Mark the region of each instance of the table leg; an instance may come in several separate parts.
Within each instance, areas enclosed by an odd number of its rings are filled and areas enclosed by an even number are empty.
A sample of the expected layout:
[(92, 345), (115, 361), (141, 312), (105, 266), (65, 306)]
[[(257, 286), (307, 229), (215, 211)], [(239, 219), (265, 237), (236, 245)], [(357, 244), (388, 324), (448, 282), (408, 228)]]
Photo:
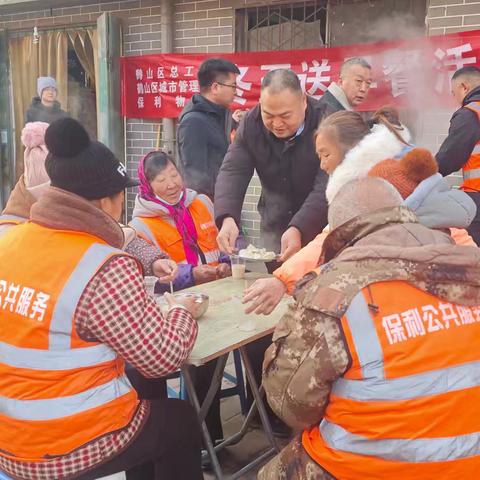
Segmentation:
[(210, 457), (215, 475), (218, 480), (223, 480), (223, 474), (216, 454), (214, 445), (205, 422), (205, 417), (216, 393), (221, 384), (223, 376), (223, 371), (227, 362), (228, 354), (218, 358), (217, 363), (210, 387), (204, 400), (202, 406), (200, 406), (190, 371), (191, 366), (186, 365), (181, 368), (189, 398), (198, 416), (200, 422), (206, 449)]
[(279, 452), (279, 448), (275, 439), (265, 406), (263, 402), (262, 395), (259, 390), (251, 364), (245, 347), (240, 347), (239, 349), (245, 368), (247, 380), (249, 381), (253, 396), (267, 437), (269, 442), (276, 451)]

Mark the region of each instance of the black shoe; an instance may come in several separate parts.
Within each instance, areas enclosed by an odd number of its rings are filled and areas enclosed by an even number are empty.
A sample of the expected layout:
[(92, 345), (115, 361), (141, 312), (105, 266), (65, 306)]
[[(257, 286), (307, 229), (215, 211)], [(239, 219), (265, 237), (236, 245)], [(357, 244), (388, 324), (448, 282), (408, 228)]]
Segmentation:
[[(203, 471), (205, 471), (209, 472), (213, 470), (213, 468), (210, 456), (207, 450), (203, 449), (202, 451), (201, 462), (201, 466)], [(216, 453), (220, 464), (221, 462), (222, 457), (224, 457), (227, 452), (226, 451), (222, 449)], [(216, 445), (222, 442), (223, 440), (224, 439), (220, 440), (217, 440), (215, 444)]]

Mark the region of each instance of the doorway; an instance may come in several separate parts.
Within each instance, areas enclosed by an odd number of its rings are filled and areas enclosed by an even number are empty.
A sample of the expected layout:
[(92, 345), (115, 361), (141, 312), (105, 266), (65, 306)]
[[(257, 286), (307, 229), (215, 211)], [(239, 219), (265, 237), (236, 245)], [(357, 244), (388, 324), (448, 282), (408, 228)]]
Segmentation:
[(23, 172), (23, 146), (20, 139), (25, 122), (25, 113), (34, 98), (39, 96), (36, 90), (36, 81), (39, 76), (50, 76), (56, 79), (58, 90), (57, 100), (61, 103), (61, 108), (84, 124), (92, 137), (96, 139), (96, 97), (98, 73), (97, 50), (97, 32), (95, 27), (74, 27), (69, 29), (37, 31), (12, 35), (9, 39), (9, 51), (13, 104), (15, 143), (15, 182)]

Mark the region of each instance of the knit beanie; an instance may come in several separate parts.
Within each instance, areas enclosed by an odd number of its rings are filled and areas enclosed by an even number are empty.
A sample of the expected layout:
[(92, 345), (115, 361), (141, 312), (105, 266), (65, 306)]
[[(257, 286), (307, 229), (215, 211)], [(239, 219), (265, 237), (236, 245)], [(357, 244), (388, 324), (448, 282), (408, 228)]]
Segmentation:
[(434, 158), (429, 150), (421, 148), (414, 148), (403, 156), (400, 160), (388, 159), (380, 162), (371, 169), (368, 174), (369, 176), (382, 178), (392, 184), (399, 192), (404, 200), (411, 195), (418, 185), (422, 181), (438, 172), (438, 166)]
[(43, 90), (47, 88), (53, 88), (57, 89), (57, 85), (55, 79), (51, 77), (38, 77), (37, 80), (37, 91), (39, 98), (40, 96), (41, 99)]
[(63, 118), (52, 122), (45, 133), (45, 142), (49, 152), (46, 161), (46, 170), (51, 180), (51, 185), (76, 194), (89, 200), (98, 199), (115, 195), (126, 188), (138, 186), (138, 182), (127, 176), (125, 167), (119, 162), (113, 153), (101, 142), (90, 140), (87, 132), (79, 122), (71, 118)]
[(21, 133), (21, 143), (25, 146), (24, 157), (24, 180), (27, 188), (31, 188), (49, 182), (49, 178), (45, 169), (45, 162), (48, 151), (45, 144), (45, 133), (49, 125), (44, 122), (30, 122), (26, 124)]

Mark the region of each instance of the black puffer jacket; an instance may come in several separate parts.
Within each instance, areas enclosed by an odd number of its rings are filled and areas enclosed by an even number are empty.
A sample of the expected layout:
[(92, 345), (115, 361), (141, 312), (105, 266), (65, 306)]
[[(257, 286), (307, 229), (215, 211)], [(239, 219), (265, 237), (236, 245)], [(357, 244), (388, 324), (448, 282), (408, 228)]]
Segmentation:
[(185, 107), (179, 118), (180, 121), (177, 134), (178, 150), (181, 169), (185, 182), (188, 187), (213, 199), (215, 183), (222, 162), (228, 148), (232, 123), (231, 113), (225, 108), (211, 102), (200, 94), (195, 94)]
[(25, 115), (25, 123), (40, 121), (45, 122), (49, 124), (58, 119), (62, 118), (69, 117), (68, 113), (61, 109), (61, 106), (59, 102), (55, 101), (52, 107), (48, 107), (42, 104), (40, 97), (33, 97), (32, 102)]
[(247, 188), (255, 169), (262, 184), (262, 192), (258, 205), (258, 209), (261, 216), (261, 233), (264, 244), (267, 248), (279, 251), (281, 234), (290, 226), (295, 226), (302, 232), (302, 244), (308, 243), (327, 225), (327, 203), (325, 197), (325, 190), (328, 177), (319, 167), (319, 160), (316, 154), (313, 138), (313, 134), (323, 115), (324, 107), (312, 98), (308, 98), (304, 129), (300, 135), (289, 141), (279, 139), (266, 129), (263, 123), (259, 104), (249, 112), (241, 123), (235, 138), (226, 155), (217, 179), (215, 194), (215, 216), (217, 224), (220, 228), (225, 217), (232, 217), (239, 225), (242, 206)]
[(463, 102), (463, 106), (454, 113), (450, 121), (450, 126), (448, 135), (442, 144), (436, 156), (440, 173), (445, 176), (461, 169), (469, 159), (475, 145), (480, 140), (480, 123), (476, 114), (468, 108), (464, 108), (468, 103), (480, 101), (480, 87), (477, 87), (466, 96)]

